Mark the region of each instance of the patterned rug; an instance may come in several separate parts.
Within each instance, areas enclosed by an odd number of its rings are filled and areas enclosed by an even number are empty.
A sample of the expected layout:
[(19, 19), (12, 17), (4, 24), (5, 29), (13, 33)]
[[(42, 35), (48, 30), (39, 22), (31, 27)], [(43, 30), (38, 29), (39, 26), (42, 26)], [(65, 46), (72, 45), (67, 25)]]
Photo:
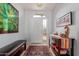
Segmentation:
[(29, 46), (29, 47), (26, 51), (24, 55), (27, 56), (52, 56), (52, 54), (49, 50), (48, 46)]

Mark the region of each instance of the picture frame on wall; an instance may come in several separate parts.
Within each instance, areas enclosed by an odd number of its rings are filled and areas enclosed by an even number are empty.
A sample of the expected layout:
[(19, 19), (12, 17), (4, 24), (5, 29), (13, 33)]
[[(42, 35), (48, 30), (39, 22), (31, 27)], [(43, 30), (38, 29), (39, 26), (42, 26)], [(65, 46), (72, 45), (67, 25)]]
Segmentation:
[(19, 18), (19, 13), (17, 9), (11, 4), (9, 3), (0, 3), (0, 34), (9, 33), (17, 33), (18, 32)]
[(56, 20), (56, 25), (57, 27), (61, 27), (67, 25), (72, 25), (72, 12), (70, 12), (68, 13)]

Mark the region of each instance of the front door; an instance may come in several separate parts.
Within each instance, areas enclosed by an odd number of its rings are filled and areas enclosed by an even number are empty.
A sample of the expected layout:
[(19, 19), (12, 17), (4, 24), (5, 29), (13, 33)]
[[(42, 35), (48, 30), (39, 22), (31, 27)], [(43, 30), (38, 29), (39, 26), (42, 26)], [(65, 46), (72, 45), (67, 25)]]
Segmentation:
[(32, 24), (31, 27), (32, 25), (31, 30), (32, 30), (31, 39), (31, 43), (43, 43), (42, 39), (43, 39), (42, 35), (43, 37), (43, 29), (42, 18), (35, 18), (32, 20)]

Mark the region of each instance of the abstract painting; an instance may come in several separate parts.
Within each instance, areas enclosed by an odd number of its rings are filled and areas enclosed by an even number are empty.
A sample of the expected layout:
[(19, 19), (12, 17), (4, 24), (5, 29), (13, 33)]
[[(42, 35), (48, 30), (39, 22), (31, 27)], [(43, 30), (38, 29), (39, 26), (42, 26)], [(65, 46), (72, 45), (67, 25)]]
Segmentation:
[(19, 13), (15, 7), (9, 3), (0, 3), (0, 34), (7, 33), (14, 33), (18, 32), (18, 25), (19, 17)]

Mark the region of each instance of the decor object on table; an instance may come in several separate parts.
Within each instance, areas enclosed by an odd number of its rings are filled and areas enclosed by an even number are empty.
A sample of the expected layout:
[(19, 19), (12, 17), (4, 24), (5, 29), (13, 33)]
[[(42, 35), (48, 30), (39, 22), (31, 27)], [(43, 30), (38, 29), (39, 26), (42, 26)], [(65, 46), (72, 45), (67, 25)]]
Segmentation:
[(68, 38), (69, 38), (70, 29), (69, 28), (67, 24), (64, 28), (65, 32), (65, 37)]
[(61, 17), (56, 21), (56, 26), (60, 26), (59, 27), (61, 26), (70, 25), (72, 24), (72, 12), (70, 12)]
[(18, 25), (19, 13), (15, 7), (9, 3), (0, 3), (0, 34), (5, 33), (13, 33), (18, 32)]

